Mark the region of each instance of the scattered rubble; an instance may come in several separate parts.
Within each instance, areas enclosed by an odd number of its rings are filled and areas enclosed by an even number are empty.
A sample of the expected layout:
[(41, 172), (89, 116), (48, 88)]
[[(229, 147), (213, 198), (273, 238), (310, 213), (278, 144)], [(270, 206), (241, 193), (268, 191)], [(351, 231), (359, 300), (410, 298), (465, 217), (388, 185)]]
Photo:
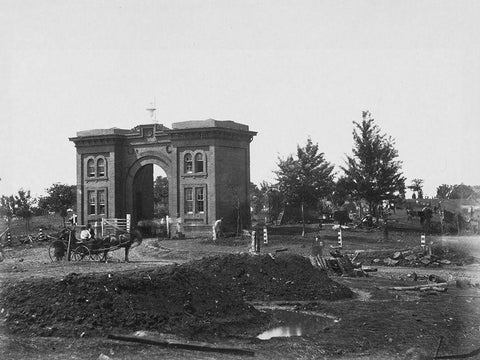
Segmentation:
[(420, 246), (414, 248), (400, 251), (388, 252), (377, 251), (373, 252), (366, 251), (354, 253), (354, 257), (365, 265), (369, 264), (391, 266), (420, 267), (438, 267), (446, 265), (459, 265), (470, 264), (479, 261), (469, 254), (457, 249), (447, 248), (433, 245), (432, 247), (427, 246), (424, 250)]

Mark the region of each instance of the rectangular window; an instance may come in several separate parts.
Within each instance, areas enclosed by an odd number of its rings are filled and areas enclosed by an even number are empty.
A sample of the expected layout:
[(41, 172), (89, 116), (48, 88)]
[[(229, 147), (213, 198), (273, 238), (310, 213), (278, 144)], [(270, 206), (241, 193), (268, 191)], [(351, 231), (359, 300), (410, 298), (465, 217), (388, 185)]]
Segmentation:
[(105, 214), (105, 208), (106, 210), (105, 201), (105, 190), (100, 190), (97, 192), (98, 202), (98, 214)]
[(89, 215), (93, 215), (96, 214), (96, 196), (95, 191), (88, 191), (87, 195), (88, 197), (88, 213)]
[(205, 210), (204, 203), (205, 205), (204, 198), (204, 188), (197, 188), (195, 189), (196, 193), (196, 212), (199, 213), (203, 213)]
[(191, 188), (185, 188), (185, 213), (193, 213), (193, 189)]

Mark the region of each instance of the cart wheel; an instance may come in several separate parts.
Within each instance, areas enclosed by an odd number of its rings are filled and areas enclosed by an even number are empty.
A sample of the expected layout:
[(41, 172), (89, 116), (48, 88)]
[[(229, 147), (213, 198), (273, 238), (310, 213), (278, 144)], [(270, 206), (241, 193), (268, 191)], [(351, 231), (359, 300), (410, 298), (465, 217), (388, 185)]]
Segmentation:
[(83, 245), (81, 245), (77, 247), (71, 252), (71, 260), (76, 261), (89, 260), (90, 258), (90, 253), (89, 249), (85, 246)]
[(48, 250), (49, 256), (52, 262), (59, 261), (61, 261), (65, 259), (66, 251), (65, 245), (62, 241), (58, 240), (56, 240), (51, 243)]
[(90, 259), (94, 261), (101, 261), (103, 258), (103, 252), (93, 252), (95, 253), (90, 253)]

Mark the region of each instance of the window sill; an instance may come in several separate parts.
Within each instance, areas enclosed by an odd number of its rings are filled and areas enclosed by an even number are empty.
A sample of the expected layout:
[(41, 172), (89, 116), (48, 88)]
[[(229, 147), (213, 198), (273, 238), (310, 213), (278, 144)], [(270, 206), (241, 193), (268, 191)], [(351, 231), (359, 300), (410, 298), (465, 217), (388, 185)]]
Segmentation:
[(205, 172), (201, 172), (203, 173), (183, 173), (181, 176), (184, 178), (197, 178), (197, 177), (201, 178), (205, 178), (207, 177), (207, 173)]
[(87, 182), (94, 182), (99, 181), (108, 180), (108, 177), (88, 177), (84, 180)]

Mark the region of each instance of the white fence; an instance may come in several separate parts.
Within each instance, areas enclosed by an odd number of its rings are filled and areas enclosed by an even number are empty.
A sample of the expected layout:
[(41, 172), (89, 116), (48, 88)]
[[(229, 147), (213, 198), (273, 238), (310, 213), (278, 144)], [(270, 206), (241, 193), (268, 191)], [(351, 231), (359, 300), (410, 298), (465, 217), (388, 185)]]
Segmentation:
[(109, 235), (117, 235), (121, 233), (126, 233), (130, 232), (131, 226), (131, 218), (130, 214), (126, 214), (126, 218), (113, 218), (107, 219), (103, 218), (101, 222), (101, 227), (102, 237)]

